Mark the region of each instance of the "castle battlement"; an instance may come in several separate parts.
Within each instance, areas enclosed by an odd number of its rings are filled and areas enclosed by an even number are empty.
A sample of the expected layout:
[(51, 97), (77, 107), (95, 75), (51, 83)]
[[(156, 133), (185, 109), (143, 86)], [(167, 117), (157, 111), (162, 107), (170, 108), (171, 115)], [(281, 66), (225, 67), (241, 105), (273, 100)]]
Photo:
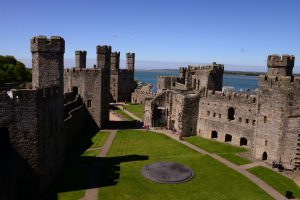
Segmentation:
[(120, 56), (120, 52), (111, 52), (111, 57), (115, 57)]
[(215, 62), (214, 62), (210, 65), (188, 65), (188, 67), (180, 67), (180, 72), (183, 72), (188, 70), (191, 71), (206, 70), (224, 70), (224, 65), (222, 64), (218, 64)]
[(76, 50), (75, 53), (75, 55), (86, 55), (87, 53), (87, 51)]
[(57, 52), (64, 53), (65, 49), (65, 43), (64, 39), (58, 36), (52, 36), (49, 38), (48, 38), (45, 36), (36, 36), (31, 39), (31, 52)]
[(281, 87), (288, 87), (292, 85), (293, 85), (296, 87), (300, 87), (300, 76), (274, 76), (260, 75), (258, 79), (259, 79), (259, 85), (267, 85), (270, 87), (274, 86)]
[(209, 90), (207, 93), (207, 98), (217, 98), (221, 100), (236, 101), (242, 101), (244, 100), (249, 101), (255, 104), (256, 103), (257, 95), (253, 93), (235, 92), (231, 92), (225, 93), (221, 91), (215, 91)]
[(104, 54), (112, 52), (111, 51), (111, 46), (107, 45), (98, 45), (97, 44), (96, 49), (97, 54)]
[(130, 58), (134, 58), (135, 57), (135, 53), (128, 52), (127, 54), (126, 52), (126, 57)]
[(64, 74), (68, 74), (68, 73), (72, 74), (76, 73), (74, 74), (85, 73), (93, 74), (98, 74), (101, 69), (97, 68), (70, 68), (70, 69), (68, 68), (66, 69), (64, 69)]
[(294, 66), (295, 56), (291, 55), (284, 54), (281, 56), (277, 54), (271, 54), (273, 55), (269, 55), (267, 59), (267, 63), (268, 67), (281, 67)]

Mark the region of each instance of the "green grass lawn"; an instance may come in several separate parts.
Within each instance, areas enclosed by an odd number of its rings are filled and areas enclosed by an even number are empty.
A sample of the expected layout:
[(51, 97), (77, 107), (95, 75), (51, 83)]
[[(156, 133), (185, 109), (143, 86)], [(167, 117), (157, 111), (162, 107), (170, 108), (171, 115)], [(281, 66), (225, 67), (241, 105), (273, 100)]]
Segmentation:
[(237, 153), (249, 151), (245, 148), (241, 147), (237, 147), (232, 145), (211, 140), (198, 136), (192, 136), (194, 137), (189, 137), (185, 138), (185, 140), (196, 146), (197, 146), (211, 153), (215, 153), (233, 163), (234, 163), (238, 165), (242, 165), (246, 164), (251, 163), (251, 161), (247, 159), (234, 155)]
[(113, 111), (116, 112), (116, 113), (124, 118), (129, 121), (134, 121), (134, 119), (123, 111), (117, 107), (114, 107)]
[[(264, 200), (273, 199), (245, 177), (210, 157), (194, 151), (164, 135), (147, 131), (127, 130), (123, 131), (118, 131), (115, 139), (110, 149), (105, 167), (106, 169), (103, 173), (105, 176), (102, 181), (102, 185), (99, 190), (99, 199), (112, 200), (141, 200), (139, 199), (148, 200), (177, 199), (190, 200), (194, 199), (217, 200), (251, 200), (249, 199), (258, 200), (262, 199)], [(193, 169), (195, 173), (194, 178), (186, 183), (178, 184), (161, 184), (153, 182), (145, 178), (141, 174), (141, 167), (157, 161), (171, 161), (183, 164)]]
[(143, 120), (144, 116), (144, 105), (142, 104), (127, 104), (125, 107), (128, 111), (132, 113)]
[(287, 194), (286, 193), (286, 191), (291, 191), (293, 192), (293, 196), (297, 198), (300, 198), (300, 189), (294, 181), (288, 178), (269, 169), (261, 166), (257, 167), (255, 167), (247, 170), (252, 173), (264, 181), (276, 190), (283, 195)]
[[(92, 175), (87, 169), (93, 164), (93, 158), (100, 154), (100, 149), (87, 149), (81, 154), (79, 158), (72, 159), (72, 161), (68, 161), (64, 166), (62, 170), (52, 186), (44, 199), (55, 200), (78, 200), (84, 197), (86, 189), (81, 189), (86, 187), (89, 182)], [(103, 146), (105, 142), (109, 135), (109, 131), (100, 131), (91, 138), (92, 145), (89, 148), (95, 148)]]
[(93, 136), (92, 140), (91, 138), (93, 145), (89, 148), (94, 148), (103, 146), (105, 142), (109, 135), (109, 132), (107, 131), (100, 131), (94, 136)]

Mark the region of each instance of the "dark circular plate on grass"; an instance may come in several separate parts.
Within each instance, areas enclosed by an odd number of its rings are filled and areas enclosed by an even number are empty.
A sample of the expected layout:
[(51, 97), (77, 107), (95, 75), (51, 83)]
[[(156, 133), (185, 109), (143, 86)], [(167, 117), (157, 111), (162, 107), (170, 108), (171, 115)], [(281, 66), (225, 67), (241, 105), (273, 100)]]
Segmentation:
[(181, 164), (176, 163), (172, 162), (157, 162), (144, 166), (141, 171), (141, 172), (143, 176), (153, 181), (160, 183), (171, 183), (169, 184), (182, 183), (188, 181), (193, 178), (194, 174), (193, 170)]

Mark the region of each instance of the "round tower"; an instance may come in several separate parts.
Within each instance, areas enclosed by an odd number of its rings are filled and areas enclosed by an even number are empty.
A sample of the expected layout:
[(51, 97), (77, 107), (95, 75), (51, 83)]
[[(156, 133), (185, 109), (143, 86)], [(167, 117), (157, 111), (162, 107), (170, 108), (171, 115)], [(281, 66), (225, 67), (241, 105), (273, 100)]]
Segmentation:
[(280, 56), (276, 54), (271, 54), (273, 55), (269, 55), (267, 61), (268, 70), (267, 75), (270, 76), (292, 76), (295, 58), (293, 55), (289, 55), (285, 54), (281, 56)]

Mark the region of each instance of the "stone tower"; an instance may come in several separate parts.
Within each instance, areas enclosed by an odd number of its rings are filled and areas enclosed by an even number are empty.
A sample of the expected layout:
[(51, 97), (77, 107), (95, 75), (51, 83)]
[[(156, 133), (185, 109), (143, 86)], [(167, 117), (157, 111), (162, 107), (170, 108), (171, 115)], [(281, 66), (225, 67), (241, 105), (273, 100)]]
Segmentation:
[(49, 39), (45, 36), (32, 37), (31, 41), (32, 63), (32, 85), (34, 89), (43, 88), (56, 85), (63, 91), (63, 80), (64, 58), (65, 43), (64, 39), (58, 36), (53, 36)]
[(110, 66), (111, 54), (111, 46), (103, 45), (104, 46), (99, 45), (96, 47), (97, 59), (97, 68), (99, 68), (109, 70)]
[(129, 53), (131, 52), (127, 53), (126, 52), (127, 64), (127, 69), (130, 71), (134, 71), (134, 66), (135, 68), (134, 64), (135, 66), (135, 53)]
[(120, 58), (120, 52), (112, 52), (111, 55), (111, 71), (113, 71), (117, 72), (119, 70)]
[(258, 159), (266, 160), (269, 162), (275, 161), (280, 162), (298, 167), (300, 167), (300, 150), (298, 141), (300, 141), (299, 129), (300, 119), (300, 110), (297, 103), (300, 99), (299, 87), (300, 83), (299, 77), (292, 76), (292, 71), (294, 64), (295, 56), (284, 55), (281, 57), (277, 55), (268, 56), (268, 71), (267, 75), (261, 75), (259, 78), (257, 117), (257, 126), (255, 136), (254, 156)]
[(285, 54), (281, 56), (274, 54), (270, 55), (269, 54), (267, 61), (268, 70), (267, 75), (270, 76), (292, 76), (293, 69), (294, 65), (295, 57), (292, 55), (287, 55)]
[(86, 68), (86, 58), (87, 52), (85, 51), (75, 51), (75, 67), (78, 68)]

